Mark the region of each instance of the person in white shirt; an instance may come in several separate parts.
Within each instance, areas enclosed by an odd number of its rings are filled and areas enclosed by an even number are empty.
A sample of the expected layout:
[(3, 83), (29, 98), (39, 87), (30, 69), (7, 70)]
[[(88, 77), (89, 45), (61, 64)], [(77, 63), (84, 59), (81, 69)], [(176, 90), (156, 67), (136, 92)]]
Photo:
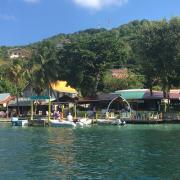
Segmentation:
[(67, 120), (71, 122), (73, 122), (73, 117), (70, 112), (67, 117)]

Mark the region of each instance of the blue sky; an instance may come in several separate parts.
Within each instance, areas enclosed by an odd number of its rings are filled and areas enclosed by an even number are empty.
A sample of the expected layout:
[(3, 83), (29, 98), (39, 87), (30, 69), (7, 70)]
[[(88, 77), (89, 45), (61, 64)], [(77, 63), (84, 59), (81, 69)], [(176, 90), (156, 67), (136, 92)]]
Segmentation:
[(103, 27), (108, 29), (119, 26), (130, 21), (138, 19), (143, 19), (158, 20), (164, 18), (168, 18), (180, 15), (180, 0), (0, 0), (0, 45), (6, 45), (10, 46), (17, 45), (24, 45), (41, 40), (48, 37), (61, 33), (71, 33), (89, 28), (94, 28)]

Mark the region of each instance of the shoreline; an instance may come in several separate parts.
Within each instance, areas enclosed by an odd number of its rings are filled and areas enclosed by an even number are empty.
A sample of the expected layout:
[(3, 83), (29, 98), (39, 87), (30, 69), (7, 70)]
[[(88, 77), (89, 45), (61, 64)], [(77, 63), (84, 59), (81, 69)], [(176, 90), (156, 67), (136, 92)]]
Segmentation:
[[(135, 124), (133, 125), (138, 124), (180, 124), (180, 120), (166, 120), (168, 119), (162, 120), (140, 120), (139, 118), (139, 120), (123, 119), (126, 123), (127, 124)], [(11, 123), (11, 119), (2, 119), (1, 117), (0, 122), (1, 123)], [(97, 120), (92, 121), (95, 122), (92, 124), (97, 124)], [(34, 121), (28, 121), (32, 123)], [(108, 124), (106, 125), (112, 125), (110, 124), (106, 123)], [(37, 121), (35, 120), (34, 120), (35, 122)]]

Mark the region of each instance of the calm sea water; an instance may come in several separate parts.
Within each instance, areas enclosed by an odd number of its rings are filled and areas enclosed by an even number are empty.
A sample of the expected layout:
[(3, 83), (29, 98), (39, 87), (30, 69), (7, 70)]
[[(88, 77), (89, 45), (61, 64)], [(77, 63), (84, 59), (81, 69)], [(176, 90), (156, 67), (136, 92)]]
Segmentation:
[(87, 128), (71, 129), (49, 128), (16, 128), (9, 126), (11, 125), (0, 124), (0, 179), (24, 179), (97, 179), (149, 179), (147, 180), (156, 179), (180, 179), (180, 125), (127, 125), (124, 127), (105, 127), (95, 126)]

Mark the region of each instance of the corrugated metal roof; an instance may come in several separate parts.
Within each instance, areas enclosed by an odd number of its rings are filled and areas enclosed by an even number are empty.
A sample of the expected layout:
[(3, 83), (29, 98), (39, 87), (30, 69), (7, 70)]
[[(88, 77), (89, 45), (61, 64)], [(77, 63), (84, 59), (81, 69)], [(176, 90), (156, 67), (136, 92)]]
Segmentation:
[(1, 94), (0, 95), (0, 101), (2, 101), (6, 99), (10, 96), (10, 93), (3, 93)]
[[(19, 106), (23, 107), (26, 106), (31, 106), (31, 98), (25, 98), (21, 97), (18, 99), (19, 101)], [(9, 103), (9, 107), (16, 107), (17, 106), (17, 99), (16, 98)], [(48, 100), (39, 100), (40, 104), (43, 105), (48, 105)]]
[(118, 97), (118, 95), (114, 94), (99, 94), (101, 95), (97, 95), (96, 97), (88, 97), (78, 98), (78, 100), (77, 100), (79, 104), (82, 104), (85, 103), (83, 104), (88, 103), (86, 104), (90, 103), (104, 101), (110, 101), (114, 99), (116, 97)]
[(10, 101), (10, 99), (11, 101), (13, 97), (9, 94), (11, 93), (1, 93), (0, 96), (0, 104), (6, 103)]
[(119, 95), (128, 100), (135, 99), (162, 99), (163, 97), (163, 93), (158, 91), (153, 91), (152, 95), (148, 89), (132, 89), (130, 90), (123, 90), (117, 91), (113, 94), (115, 94)]
[(136, 91), (134, 92), (130, 91), (132, 92), (121, 92), (119, 95), (126, 99), (143, 99), (144, 95), (144, 92), (140, 92)]
[(170, 93), (170, 99), (179, 99), (180, 101), (180, 93)]

